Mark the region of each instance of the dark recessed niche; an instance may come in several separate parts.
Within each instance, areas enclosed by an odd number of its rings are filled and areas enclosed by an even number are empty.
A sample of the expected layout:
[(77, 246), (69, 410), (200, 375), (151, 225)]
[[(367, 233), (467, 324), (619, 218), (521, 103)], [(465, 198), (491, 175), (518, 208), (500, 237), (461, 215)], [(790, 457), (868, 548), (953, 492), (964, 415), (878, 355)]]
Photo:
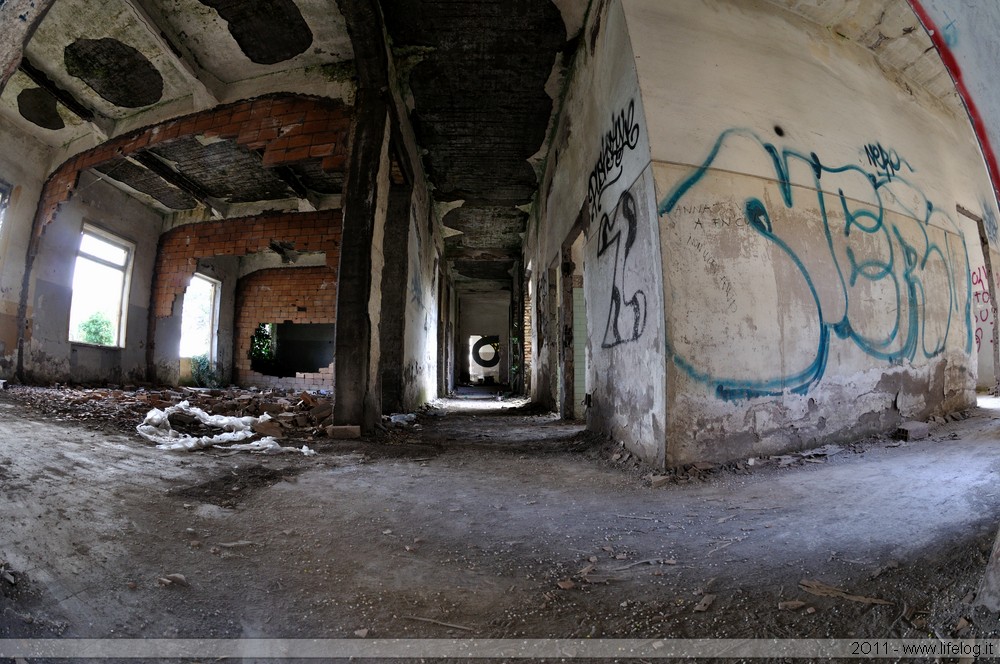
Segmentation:
[(112, 38), (92, 39), (78, 39), (64, 48), (64, 60), (68, 73), (83, 80), (101, 97), (117, 106), (128, 108), (139, 108), (159, 102), (163, 93), (163, 79), (156, 67), (137, 49)]
[(312, 44), (313, 36), (309, 27), (293, 0), (199, 0), (204, 4), (216, 10), (227, 23), (230, 32), (246, 56), (253, 62), (260, 64), (273, 64), (287, 60), (304, 52)]
[(57, 130), (64, 128), (65, 124), (57, 109), (57, 99), (47, 91), (41, 88), (27, 88), (20, 92), (17, 99), (19, 113), (26, 119), (38, 126), (46, 129)]
[(777, 136), (782, 137), (785, 133), (782, 127), (778, 125), (774, 125), (774, 132), (775, 132)]

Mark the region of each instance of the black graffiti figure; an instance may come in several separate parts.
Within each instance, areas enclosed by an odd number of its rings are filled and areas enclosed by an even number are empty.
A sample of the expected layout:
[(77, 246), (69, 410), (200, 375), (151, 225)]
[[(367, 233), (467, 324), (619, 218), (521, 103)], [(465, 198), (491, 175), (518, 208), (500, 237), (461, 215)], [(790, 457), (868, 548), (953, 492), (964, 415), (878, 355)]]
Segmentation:
[[(500, 358), (500, 340), (498, 335), (481, 337), (473, 346), (472, 351), (472, 359), (480, 366), (486, 368), (490, 368), (499, 364)], [(488, 359), (483, 359), (480, 354), (481, 350), (487, 346), (491, 346), (494, 351), (494, 356)]]
[[(614, 272), (609, 311), (602, 347), (609, 348), (639, 339), (643, 333), (646, 321), (646, 296), (642, 290), (636, 290), (628, 299), (623, 301), (623, 294), (625, 278), (625, 269), (631, 249), (636, 239), (638, 224), (635, 198), (626, 190), (620, 197), (614, 216), (610, 220), (606, 213), (601, 218), (598, 252), (598, 257), (602, 257), (610, 248), (614, 247)], [(631, 333), (623, 337), (620, 330), (623, 326), (627, 329), (628, 319), (622, 320), (622, 306), (632, 309)], [(622, 226), (627, 224), (623, 251), (622, 249)], [(624, 217), (624, 222), (620, 222), (619, 216)]]

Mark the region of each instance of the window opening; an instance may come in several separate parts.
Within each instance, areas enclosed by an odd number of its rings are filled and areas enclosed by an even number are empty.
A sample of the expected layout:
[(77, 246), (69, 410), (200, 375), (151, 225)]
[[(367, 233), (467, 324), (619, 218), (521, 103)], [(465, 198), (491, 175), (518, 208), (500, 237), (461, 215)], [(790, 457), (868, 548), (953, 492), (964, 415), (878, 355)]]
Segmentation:
[(134, 245), (105, 231), (85, 224), (80, 236), (80, 244), (74, 267), (69, 332), (69, 341), (105, 346), (124, 347), (126, 317), (125, 313)]

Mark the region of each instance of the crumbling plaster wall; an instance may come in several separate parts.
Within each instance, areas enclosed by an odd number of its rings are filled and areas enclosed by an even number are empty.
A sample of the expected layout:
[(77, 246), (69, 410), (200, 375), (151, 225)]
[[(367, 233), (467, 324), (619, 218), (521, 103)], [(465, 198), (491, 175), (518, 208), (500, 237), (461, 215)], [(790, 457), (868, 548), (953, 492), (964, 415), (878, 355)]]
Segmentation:
[(975, 223), (956, 213), (956, 203), (996, 219), (990, 184), (968, 122), (918, 88), (904, 89), (885, 76), (868, 50), (763, 3), (705, 0), (681, 3), (627, 0), (625, 7), (648, 125), (659, 218), (665, 287), (666, 347), (669, 354), (667, 464), (727, 459), (771, 453), (883, 430), (906, 418), (920, 419), (973, 405), (976, 369), (971, 275), (979, 242)]
[[(149, 307), (158, 237), (164, 220), (160, 214), (87, 172), (81, 173), (78, 185), (71, 199), (61, 205), (58, 212), (41, 237), (29, 288), (30, 305), (25, 347), (25, 377), (32, 382), (73, 381), (102, 383), (145, 380), (145, 357)], [(124, 348), (108, 348), (68, 342), (69, 320), (75, 259), (84, 221), (135, 244), (131, 267)], [(93, 284), (93, 288), (101, 288), (103, 284)]]
[(558, 350), (558, 336), (545, 321), (558, 306), (558, 289), (551, 288), (553, 263), (558, 269), (563, 245), (580, 217), (586, 237), (583, 278), (587, 314), (586, 383), (591, 391), (591, 405), (587, 413), (588, 428), (607, 433), (653, 465), (663, 465), (665, 456), (666, 408), (666, 369), (662, 303), (662, 272), (647, 130), (633, 55), (621, 1), (596, 0), (591, 6), (563, 101), (525, 247), (532, 275), (532, 395), (544, 402), (558, 380), (550, 356)]
[(12, 379), (15, 373), (18, 331), (17, 312), (32, 224), (51, 158), (51, 150), (24, 133), (0, 116), (0, 179), (12, 186), (10, 202), (4, 216), (3, 225), (0, 229), (0, 379)]

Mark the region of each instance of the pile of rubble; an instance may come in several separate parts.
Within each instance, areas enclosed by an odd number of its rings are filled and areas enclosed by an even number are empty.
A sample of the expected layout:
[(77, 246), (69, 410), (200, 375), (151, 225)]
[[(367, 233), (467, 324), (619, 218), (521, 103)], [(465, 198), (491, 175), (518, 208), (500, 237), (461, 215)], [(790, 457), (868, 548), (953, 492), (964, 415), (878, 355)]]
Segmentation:
[(2, 393), (4, 398), (16, 401), (44, 414), (55, 415), (56, 419), (98, 424), (103, 428), (134, 434), (137, 424), (143, 423), (152, 409), (173, 410), (167, 415), (171, 428), (189, 436), (203, 436), (218, 432), (185, 409), (174, 408), (184, 402), (209, 414), (231, 418), (254, 418), (253, 433), (276, 439), (309, 440), (328, 438), (355, 438), (361, 436), (358, 427), (335, 427), (332, 422), (333, 406), (329, 394), (322, 392), (297, 392), (277, 390), (175, 388), (156, 389), (150, 388), (77, 388), (58, 386), (49, 388), (16, 386)]

